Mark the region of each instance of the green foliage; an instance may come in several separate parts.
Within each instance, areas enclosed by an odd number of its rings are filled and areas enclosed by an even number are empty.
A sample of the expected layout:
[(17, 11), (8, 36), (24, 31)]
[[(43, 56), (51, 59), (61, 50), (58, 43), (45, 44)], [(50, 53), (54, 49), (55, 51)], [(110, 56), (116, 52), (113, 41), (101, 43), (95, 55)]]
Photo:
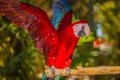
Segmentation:
[[(91, 53), (91, 52), (93, 49), (94, 48), (90, 46), (92, 46), (92, 42), (94, 39), (94, 37), (91, 32), (91, 36), (88, 37), (88, 38), (85, 36), (80, 38), (80, 39), (74, 52), (73, 59), (73, 65), (72, 63), (71, 67), (80, 66), (87, 67), (85, 66), (90, 66), (90, 63), (92, 62), (90, 62), (93, 57), (94, 57)], [(87, 45), (87, 46), (86, 47), (86, 45)], [(86, 51), (86, 49), (87, 49), (87, 50)]]
[(0, 34), (1, 32), (0, 36), (1, 40), (0, 41), (1, 46), (0, 47), (0, 71), (1, 77), (5, 78), (5, 80), (31, 80), (35, 79), (36, 74), (35, 69), (38, 66), (35, 66), (36, 62), (35, 64), (35, 59), (37, 55), (41, 55), (42, 56), (39, 51), (36, 50), (34, 46), (33, 41), (29, 38), (27, 34), (28, 34), (27, 31), (21, 29), (17, 27), (13, 24), (9, 23), (9, 21), (5, 18), (1, 18), (0, 21), (1, 19), (0, 25), (1, 23), (0, 30)]

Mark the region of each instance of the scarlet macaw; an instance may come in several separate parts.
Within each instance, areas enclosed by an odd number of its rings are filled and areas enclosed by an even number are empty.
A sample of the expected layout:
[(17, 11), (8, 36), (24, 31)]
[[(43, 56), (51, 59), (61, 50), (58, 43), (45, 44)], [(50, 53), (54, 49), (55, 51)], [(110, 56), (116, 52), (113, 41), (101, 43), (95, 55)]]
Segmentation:
[(53, 17), (52, 24), (50, 21), (46, 13), (41, 9), (32, 5), (17, 1), (18, 0), (0, 0), (0, 14), (4, 15), (5, 16), (9, 19), (15, 24), (20, 27), (24, 29), (27, 29), (29, 33), (29, 35), (33, 40), (35, 43), (35, 47), (41, 49), (39, 50), (43, 51), (46, 62), (50, 68), (51, 66), (53, 70), (66, 69), (67, 69), (70, 67), (72, 60), (72, 55), (76, 45), (80, 37), (84, 35), (88, 36), (90, 31), (89, 27), (86, 21), (81, 20), (74, 23), (72, 23), (72, 15), (73, 13), (71, 8), (67, 1), (68, 0), (57, 0), (56, 3), (53, 4)]

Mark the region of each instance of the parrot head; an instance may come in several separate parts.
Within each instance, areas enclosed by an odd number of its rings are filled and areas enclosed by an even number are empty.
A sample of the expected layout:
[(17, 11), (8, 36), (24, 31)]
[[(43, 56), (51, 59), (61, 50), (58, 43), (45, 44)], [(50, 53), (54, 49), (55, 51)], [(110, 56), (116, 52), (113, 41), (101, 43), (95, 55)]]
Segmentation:
[(89, 26), (86, 21), (80, 20), (82, 21), (75, 22), (73, 26), (74, 35), (77, 37), (80, 37), (86, 35), (84, 36), (88, 37), (90, 33), (90, 29)]

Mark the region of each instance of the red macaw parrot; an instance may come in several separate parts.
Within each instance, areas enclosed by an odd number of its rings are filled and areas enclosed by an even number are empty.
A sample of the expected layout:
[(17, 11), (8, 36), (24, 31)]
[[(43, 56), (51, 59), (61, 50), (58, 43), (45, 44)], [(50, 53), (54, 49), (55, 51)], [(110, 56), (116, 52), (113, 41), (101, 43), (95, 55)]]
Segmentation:
[(47, 63), (49, 67), (53, 67), (56, 69), (64, 69), (70, 67), (72, 60), (72, 55), (76, 45), (80, 37), (84, 35), (88, 36), (90, 31), (89, 27), (86, 21), (81, 20), (74, 23), (72, 23), (72, 10), (70, 6), (67, 1), (68, 0), (57, 0), (56, 3), (53, 4), (53, 17), (52, 24), (50, 21), (46, 13), (41, 9), (37, 7), (15, 0), (0, 0), (0, 14), (7, 17), (9, 19), (15, 24), (21, 28), (26, 29), (28, 30), (29, 34), (29, 36), (33, 39), (35, 43), (35, 47), (41, 49), (39, 50), (43, 51), (46, 62)]

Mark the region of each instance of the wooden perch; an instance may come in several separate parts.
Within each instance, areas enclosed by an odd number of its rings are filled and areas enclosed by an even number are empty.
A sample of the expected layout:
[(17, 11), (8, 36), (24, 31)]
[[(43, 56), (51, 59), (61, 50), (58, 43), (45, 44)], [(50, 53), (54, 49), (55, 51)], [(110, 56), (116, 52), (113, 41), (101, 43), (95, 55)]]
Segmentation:
[[(104, 66), (100, 67), (89, 67), (87, 68), (77, 67), (77, 69), (71, 69), (70, 77), (71, 76), (80, 76), (91, 75), (89, 76), (96, 75), (103, 75), (116, 74), (120, 74), (120, 66)], [(65, 71), (61, 71), (60, 74), (58, 74), (56, 75), (55, 73), (55, 76), (60, 75), (63, 76), (68, 76), (68, 73), (67, 75)], [(50, 73), (46, 72), (47, 76), (50, 77)]]

